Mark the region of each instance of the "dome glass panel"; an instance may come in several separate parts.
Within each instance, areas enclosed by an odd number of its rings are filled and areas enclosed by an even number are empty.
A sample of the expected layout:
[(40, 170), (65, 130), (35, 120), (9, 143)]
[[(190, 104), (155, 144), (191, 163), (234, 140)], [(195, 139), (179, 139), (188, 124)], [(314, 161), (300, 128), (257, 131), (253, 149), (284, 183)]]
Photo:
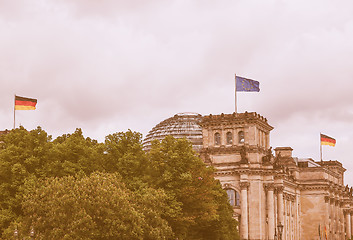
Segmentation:
[(202, 115), (195, 113), (180, 113), (174, 115), (174, 116), (163, 121), (156, 125), (147, 135), (143, 142), (144, 150), (150, 150), (151, 146), (151, 142), (156, 139), (161, 140), (165, 138), (166, 136), (170, 135), (176, 138), (185, 138), (191, 141), (194, 151), (200, 151), (202, 147), (202, 129), (200, 125), (199, 125), (202, 119)]

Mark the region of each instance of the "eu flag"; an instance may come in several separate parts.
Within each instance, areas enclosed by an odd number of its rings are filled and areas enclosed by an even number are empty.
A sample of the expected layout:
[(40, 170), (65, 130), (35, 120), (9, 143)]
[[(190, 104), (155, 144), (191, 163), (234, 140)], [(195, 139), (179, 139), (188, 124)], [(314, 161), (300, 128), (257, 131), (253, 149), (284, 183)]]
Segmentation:
[(259, 82), (254, 80), (252, 80), (245, 78), (237, 76), (236, 77), (236, 91), (254, 92), (259, 92), (260, 90), (259, 86)]

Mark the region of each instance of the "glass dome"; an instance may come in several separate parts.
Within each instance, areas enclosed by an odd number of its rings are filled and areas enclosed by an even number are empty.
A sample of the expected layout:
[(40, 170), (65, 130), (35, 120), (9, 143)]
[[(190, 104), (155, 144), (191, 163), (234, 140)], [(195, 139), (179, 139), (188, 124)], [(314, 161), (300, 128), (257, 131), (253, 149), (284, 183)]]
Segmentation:
[(197, 113), (180, 113), (174, 115), (174, 116), (163, 121), (156, 125), (147, 135), (143, 142), (144, 150), (148, 151), (151, 147), (151, 142), (156, 139), (161, 140), (165, 138), (166, 136), (170, 135), (176, 138), (184, 138), (184, 137), (192, 142), (193, 148), (196, 151), (200, 151), (202, 147), (202, 129), (200, 125), (199, 125), (202, 119), (201, 115)]

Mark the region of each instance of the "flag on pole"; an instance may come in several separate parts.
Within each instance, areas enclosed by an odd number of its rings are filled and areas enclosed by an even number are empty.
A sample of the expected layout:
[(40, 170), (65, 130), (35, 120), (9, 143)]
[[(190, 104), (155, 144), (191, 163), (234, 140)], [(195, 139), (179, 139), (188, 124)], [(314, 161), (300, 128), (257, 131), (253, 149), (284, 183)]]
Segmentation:
[(336, 142), (337, 141), (333, 138), (323, 134), (320, 134), (321, 140), (321, 145), (324, 145), (335, 146)]
[(251, 92), (259, 92), (260, 90), (259, 86), (259, 82), (254, 80), (249, 79), (237, 76), (236, 77), (236, 91)]
[(15, 96), (15, 110), (34, 110), (36, 109), (37, 99), (27, 98), (25, 97)]

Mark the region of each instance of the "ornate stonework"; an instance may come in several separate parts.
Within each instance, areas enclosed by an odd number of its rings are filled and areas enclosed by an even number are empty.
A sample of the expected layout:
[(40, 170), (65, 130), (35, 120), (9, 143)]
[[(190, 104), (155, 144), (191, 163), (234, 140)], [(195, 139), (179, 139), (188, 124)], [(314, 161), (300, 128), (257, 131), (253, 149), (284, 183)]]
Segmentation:
[(274, 184), (275, 183), (265, 183), (264, 185), (265, 191), (274, 191), (274, 187), (275, 189)]
[[(292, 147), (281, 147), (275, 148), (275, 155), (272, 154), (272, 149), (269, 144), (269, 133), (273, 128), (267, 123), (267, 119), (255, 113), (235, 113), (231, 114), (213, 115), (205, 116), (201, 122), (203, 130), (203, 137), (204, 147), (201, 151), (201, 156), (217, 169), (216, 178), (221, 181), (232, 181), (239, 185), (242, 193), (242, 201), (246, 201), (246, 204), (241, 204), (238, 214), (240, 221), (247, 218), (247, 223), (240, 223), (240, 234), (243, 239), (268, 239), (273, 240), (276, 226), (280, 223), (284, 225), (282, 239), (291, 240), (316, 239), (318, 234), (317, 228), (320, 224), (321, 229), (327, 229), (328, 239), (345, 239), (346, 234), (351, 234), (352, 224), (351, 218), (353, 210), (353, 188), (343, 186), (343, 174), (345, 170), (338, 161), (330, 161), (316, 162), (311, 159), (299, 159), (292, 157)], [(226, 132), (231, 132), (234, 140), (230, 146), (223, 145), (219, 146), (213, 146), (213, 135), (216, 131), (225, 137)], [(239, 143), (237, 135), (240, 131), (244, 132), (244, 140)]]
[(250, 184), (248, 183), (250, 182), (240, 182), (240, 188), (243, 189), (248, 189)]
[(283, 193), (284, 189), (284, 186), (276, 186), (276, 192), (279, 193)]
[[(289, 147), (280, 147), (274, 148), (274, 155), (270, 142), (270, 133), (273, 128), (263, 116), (253, 112), (211, 115), (201, 117), (197, 115), (196, 130), (197, 135), (192, 135), (197, 139), (202, 139), (202, 145), (197, 141), (197, 151), (204, 162), (216, 168), (215, 178), (220, 180), (224, 189), (233, 189), (241, 205), (233, 206), (235, 216), (240, 222), (239, 227), (241, 239), (254, 240), (274, 240), (278, 224), (284, 224), (282, 240), (303, 240), (318, 239), (318, 225), (321, 230), (321, 236), (326, 236), (322, 229), (326, 229), (328, 239), (333, 240), (347, 239), (351, 236), (353, 227), (353, 188), (343, 185), (344, 174), (345, 170), (339, 161), (315, 161), (310, 158), (301, 159), (292, 156), (293, 149)], [(177, 121), (181, 116), (177, 115), (169, 121), (162, 122), (158, 127), (165, 127), (172, 122)], [(188, 135), (187, 131), (182, 134)]]

